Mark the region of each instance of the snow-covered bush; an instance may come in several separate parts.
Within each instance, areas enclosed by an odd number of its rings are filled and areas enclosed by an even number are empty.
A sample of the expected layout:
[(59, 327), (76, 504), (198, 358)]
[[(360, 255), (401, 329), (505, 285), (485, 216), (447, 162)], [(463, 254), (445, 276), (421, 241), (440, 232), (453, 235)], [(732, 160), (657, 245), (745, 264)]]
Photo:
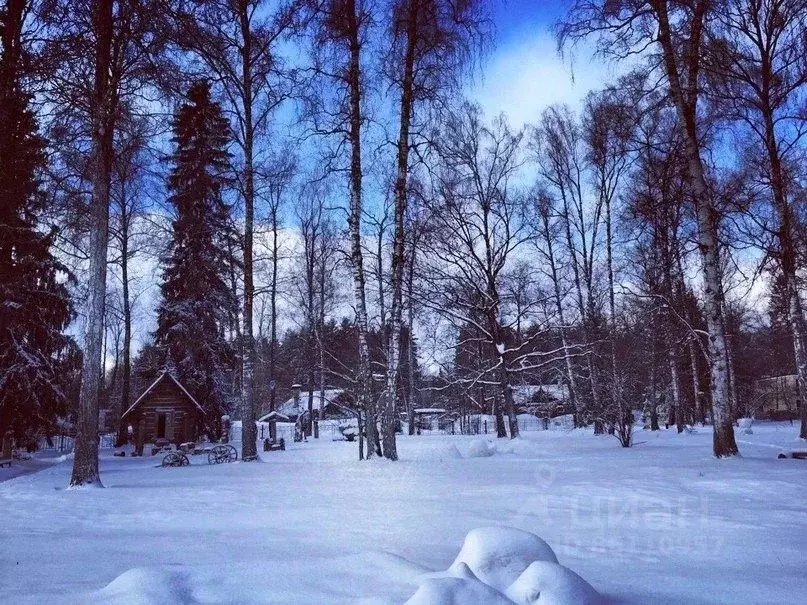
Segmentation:
[(498, 605), (599, 605), (602, 601), (596, 590), (575, 572), (559, 564), (553, 550), (544, 540), (532, 533), (510, 527), (482, 527), (469, 532), (455, 561), (446, 571), (425, 576), (419, 588), (405, 605), (460, 605), (475, 604)]
[(752, 418), (746, 418), (742, 418), (738, 419), (738, 428), (741, 433), (749, 435), (753, 434), (752, 426), (753, 420)]
[(475, 458), (492, 456), (495, 452), (495, 446), (484, 439), (479, 438), (472, 441), (467, 452), (468, 457)]
[(474, 529), (467, 534), (460, 552), (453, 564), (465, 563), (474, 575), (483, 582), (500, 590), (504, 589), (517, 579), (522, 572), (534, 561), (545, 561), (558, 562), (555, 553), (546, 542), (534, 534), (515, 528), (493, 526)]

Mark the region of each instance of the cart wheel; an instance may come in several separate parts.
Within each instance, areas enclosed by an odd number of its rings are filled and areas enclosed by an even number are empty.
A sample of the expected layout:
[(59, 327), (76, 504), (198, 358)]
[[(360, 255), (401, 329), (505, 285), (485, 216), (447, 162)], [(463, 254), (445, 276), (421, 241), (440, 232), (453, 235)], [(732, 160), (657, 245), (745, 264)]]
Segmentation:
[(186, 466), (190, 465), (190, 463), (189, 459), (185, 454), (181, 454), (181, 466)]
[(209, 452), (208, 453), (208, 463), (212, 465), (212, 464), (216, 464), (220, 463), (220, 461), (216, 447), (215, 447)]
[(184, 464), (182, 458), (185, 458), (179, 454), (173, 452), (168, 454), (163, 458), (162, 463), (162, 467), (173, 467), (182, 466), (189, 463), (186, 459)]
[(226, 444), (226, 448), (228, 449), (227, 456), (227, 462), (233, 462), (238, 460), (238, 454), (236, 448), (230, 444)]

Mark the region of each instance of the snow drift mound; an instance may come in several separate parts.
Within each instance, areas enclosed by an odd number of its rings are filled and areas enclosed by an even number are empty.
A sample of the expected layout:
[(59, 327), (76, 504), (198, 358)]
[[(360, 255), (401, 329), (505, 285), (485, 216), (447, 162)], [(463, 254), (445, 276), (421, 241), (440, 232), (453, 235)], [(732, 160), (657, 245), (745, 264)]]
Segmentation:
[(404, 605), (512, 605), (512, 601), (507, 598), (499, 592), (477, 580), (449, 577), (433, 578), (424, 581), (413, 596)]
[(483, 439), (476, 439), (471, 442), (468, 450), (467, 455), (472, 458), (488, 457), (493, 456), (496, 450), (495, 445)]
[(96, 594), (97, 602), (104, 603), (127, 603), (142, 605), (162, 605), (168, 603), (191, 603), (195, 602), (187, 580), (186, 574), (178, 570), (141, 568), (133, 568), (121, 574)]
[(492, 526), (474, 529), (467, 534), (460, 552), (453, 564), (465, 563), (479, 580), (499, 590), (505, 590), (533, 561), (549, 561), (557, 564), (557, 559), (552, 549), (544, 540), (529, 532), (513, 528)]
[(464, 458), (462, 454), (455, 444), (452, 443), (447, 445), (436, 445), (431, 447), (419, 448), (410, 453), (406, 457), (408, 460), (431, 461), (446, 461)]
[(506, 591), (506, 595), (513, 601), (519, 605), (598, 605), (602, 602), (599, 594), (580, 576), (571, 570), (561, 565), (547, 561), (534, 561)]
[(544, 540), (532, 533), (510, 527), (481, 527), (468, 533), (459, 554), (447, 571), (426, 575), (419, 588), (405, 605), (555, 605), (601, 605), (602, 601), (597, 591), (582, 578), (571, 570), (559, 564), (551, 548)]
[(60, 463), (68, 461), (72, 461), (74, 458), (74, 452), (70, 452), (70, 453), (65, 454), (58, 456), (60, 457), (55, 458), (55, 463)]

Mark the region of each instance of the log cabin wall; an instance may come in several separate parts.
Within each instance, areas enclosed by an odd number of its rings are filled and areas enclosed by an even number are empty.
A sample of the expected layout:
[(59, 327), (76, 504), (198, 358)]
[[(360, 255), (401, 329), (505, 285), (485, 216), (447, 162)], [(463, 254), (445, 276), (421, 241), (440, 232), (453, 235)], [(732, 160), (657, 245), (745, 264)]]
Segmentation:
[[(197, 432), (197, 417), (200, 411), (177, 386), (169, 379), (164, 379), (138, 405), (134, 415), (143, 423), (142, 430), (142, 438), (144, 443), (152, 443), (160, 437), (160, 428), (163, 428), (164, 438), (175, 444), (196, 440)], [(164, 427), (161, 427), (159, 417), (164, 415)]]

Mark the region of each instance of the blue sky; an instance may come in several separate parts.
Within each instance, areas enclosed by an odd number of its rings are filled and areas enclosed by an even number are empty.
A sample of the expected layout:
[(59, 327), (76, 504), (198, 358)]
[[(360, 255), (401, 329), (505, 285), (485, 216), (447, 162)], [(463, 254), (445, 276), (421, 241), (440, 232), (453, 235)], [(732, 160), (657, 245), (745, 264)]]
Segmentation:
[(520, 126), (528, 122), (535, 122), (543, 108), (552, 103), (566, 103), (576, 106), (589, 90), (600, 87), (613, 78), (615, 71), (612, 66), (592, 57), (591, 46), (582, 45), (576, 49), (572, 56), (560, 57), (556, 51), (556, 44), (551, 29), (552, 24), (563, 16), (570, 0), (492, 0), (488, 8), (494, 20), (496, 31), (495, 44), (473, 81), (467, 87), (467, 95), (480, 103), (489, 117), (502, 112), (507, 113), (513, 125)]

